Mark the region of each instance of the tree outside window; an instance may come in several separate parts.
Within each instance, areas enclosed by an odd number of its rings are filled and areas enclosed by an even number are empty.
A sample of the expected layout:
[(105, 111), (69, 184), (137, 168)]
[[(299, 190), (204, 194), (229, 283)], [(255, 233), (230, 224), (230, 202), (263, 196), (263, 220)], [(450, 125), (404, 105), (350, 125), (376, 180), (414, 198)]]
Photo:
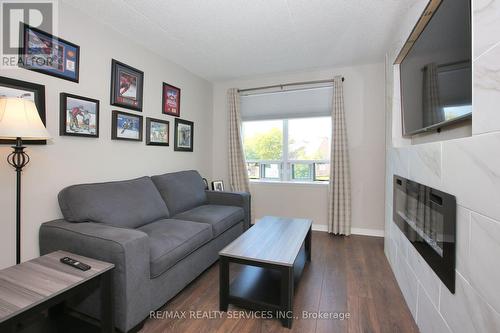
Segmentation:
[(304, 118), (273, 120), (249, 121), (243, 122), (243, 142), (249, 175), (250, 179), (265, 179), (287, 181), (329, 181), (330, 142), (331, 130), (331, 117), (317, 117), (315, 118)]

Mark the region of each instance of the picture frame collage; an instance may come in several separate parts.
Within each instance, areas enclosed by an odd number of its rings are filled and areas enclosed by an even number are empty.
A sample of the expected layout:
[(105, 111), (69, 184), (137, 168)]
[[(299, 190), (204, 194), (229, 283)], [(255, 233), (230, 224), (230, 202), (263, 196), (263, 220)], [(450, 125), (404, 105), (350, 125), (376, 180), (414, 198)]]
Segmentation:
[[(132, 111), (111, 110), (111, 140), (139, 141), (151, 146), (170, 146), (170, 120), (148, 117), (143, 122), (143, 117), (136, 112), (143, 112), (144, 88), (144, 72), (129, 65), (111, 58), (110, 105)], [(23, 23), (20, 30), (19, 67), (25, 69), (67, 80), (78, 84), (80, 71), (80, 46)], [(94, 138), (99, 138), (100, 100), (61, 91), (60, 97), (59, 136), (66, 136)], [(175, 117), (174, 128), (174, 151), (187, 152), (192, 152), (194, 147), (194, 122), (180, 118), (181, 88), (162, 81), (162, 115)], [(35, 103), (44, 124), (46, 116), (45, 103), (45, 86), (38, 84), (0, 76), (0, 96), (27, 98)], [(46, 144), (46, 140), (30, 141), (30, 144)], [(12, 140), (0, 140), (0, 144), (13, 144)], [(146, 127), (145, 140), (143, 134), (144, 122)]]

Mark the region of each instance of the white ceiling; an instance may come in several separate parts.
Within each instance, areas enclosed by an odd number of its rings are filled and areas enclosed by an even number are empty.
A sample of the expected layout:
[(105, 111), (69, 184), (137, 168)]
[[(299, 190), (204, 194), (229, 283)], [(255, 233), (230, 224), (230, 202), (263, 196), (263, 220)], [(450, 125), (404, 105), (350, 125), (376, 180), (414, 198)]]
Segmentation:
[(376, 62), (383, 61), (393, 32), (412, 0), (176, 0), (64, 0), (64, 2), (83, 11), (160, 55), (211, 81), (216, 81), (263, 74)]

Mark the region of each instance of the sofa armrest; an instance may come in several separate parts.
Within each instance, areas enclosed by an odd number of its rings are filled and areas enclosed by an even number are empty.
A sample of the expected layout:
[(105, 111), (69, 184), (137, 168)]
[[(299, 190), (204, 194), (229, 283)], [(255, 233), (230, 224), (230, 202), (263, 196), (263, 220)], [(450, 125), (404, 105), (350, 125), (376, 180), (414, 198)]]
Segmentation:
[(214, 191), (206, 190), (207, 198), (209, 204), (224, 205), (237, 206), (243, 208), (245, 213), (245, 230), (250, 227), (251, 219), (251, 197), (250, 193), (244, 192), (234, 192)]
[[(150, 303), (150, 277), (149, 236), (140, 230), (115, 227), (99, 223), (88, 222), (80, 223), (72, 223), (61, 219), (41, 224), (39, 236), (40, 251), (42, 255), (58, 250), (63, 250), (113, 263), (115, 267), (113, 274), (113, 283), (115, 315), (115, 324), (121, 331), (126, 331), (148, 316)], [(98, 315), (99, 305), (92, 300), (82, 305), (83, 311)]]

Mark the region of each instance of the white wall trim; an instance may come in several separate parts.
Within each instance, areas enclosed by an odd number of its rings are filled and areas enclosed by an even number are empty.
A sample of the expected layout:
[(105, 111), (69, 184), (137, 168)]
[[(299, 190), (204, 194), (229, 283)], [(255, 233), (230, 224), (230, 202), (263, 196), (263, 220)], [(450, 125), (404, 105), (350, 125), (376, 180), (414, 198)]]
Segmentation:
[(352, 234), (369, 236), (382, 237), (384, 237), (384, 230), (377, 229), (359, 228), (351, 228), (351, 232)]
[[(384, 237), (384, 230), (375, 229), (361, 228), (351, 228), (351, 233), (357, 235), (373, 236), (378, 237)], [(319, 224), (313, 224), (312, 226), (312, 230), (316, 231), (327, 232), (328, 230), (327, 225)]]
[(317, 231), (326, 232), (328, 231), (327, 225), (321, 224), (314, 224), (313, 222), (312, 229), (313, 231)]

